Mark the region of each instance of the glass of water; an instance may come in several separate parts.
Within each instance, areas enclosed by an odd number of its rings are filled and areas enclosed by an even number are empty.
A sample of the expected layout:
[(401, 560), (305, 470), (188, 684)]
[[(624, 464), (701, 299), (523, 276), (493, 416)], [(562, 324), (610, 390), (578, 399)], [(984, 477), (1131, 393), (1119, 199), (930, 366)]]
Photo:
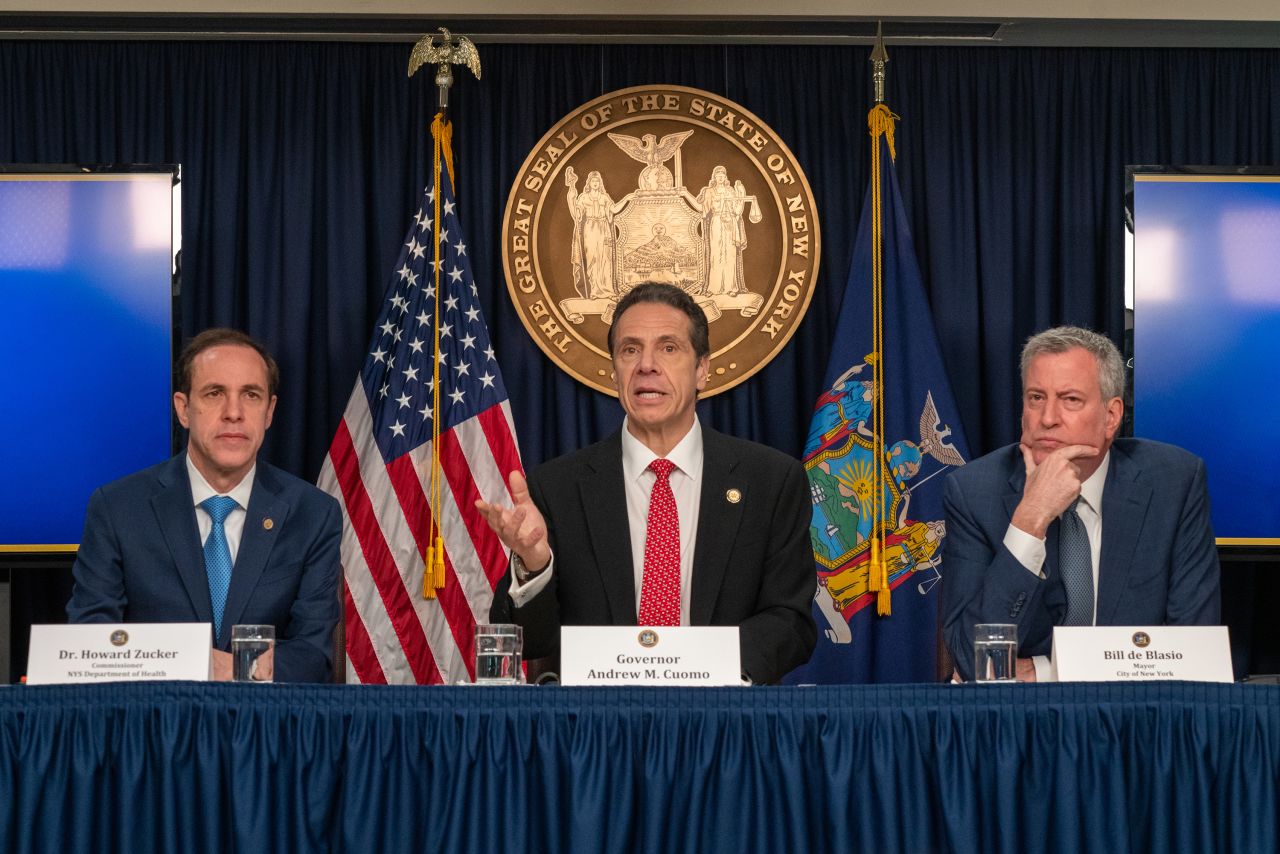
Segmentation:
[(522, 661), (522, 628), (514, 624), (477, 624), (475, 638), (475, 684), (518, 684), (523, 680)]
[(982, 683), (1016, 682), (1017, 627), (1012, 624), (977, 624), (974, 631), (975, 681)]
[(232, 626), (231, 634), (232, 680), (236, 682), (273, 682), (275, 627), (271, 625), (246, 624)]

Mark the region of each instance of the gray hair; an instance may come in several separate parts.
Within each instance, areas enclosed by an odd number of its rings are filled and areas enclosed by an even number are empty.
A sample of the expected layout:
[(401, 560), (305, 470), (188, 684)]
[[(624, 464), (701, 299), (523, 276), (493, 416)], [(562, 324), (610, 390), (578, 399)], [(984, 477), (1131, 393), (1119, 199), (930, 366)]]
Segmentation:
[(1045, 330), (1030, 337), (1023, 348), (1020, 363), (1022, 383), (1025, 390), (1028, 369), (1033, 359), (1044, 354), (1060, 354), (1076, 348), (1082, 349), (1094, 356), (1098, 366), (1098, 378), (1102, 397), (1104, 401), (1123, 396), (1125, 385), (1125, 365), (1119, 350), (1109, 338), (1087, 329), (1073, 326), (1061, 326)]

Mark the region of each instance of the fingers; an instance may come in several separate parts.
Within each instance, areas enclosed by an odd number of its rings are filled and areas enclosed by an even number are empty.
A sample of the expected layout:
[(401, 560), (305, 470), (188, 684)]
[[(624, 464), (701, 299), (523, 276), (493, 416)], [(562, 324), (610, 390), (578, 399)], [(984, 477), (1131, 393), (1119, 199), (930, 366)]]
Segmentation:
[(1022, 454), (1026, 468), (1026, 473), (1029, 477), (1035, 471), (1036, 466), (1031, 448), (1024, 443), (1019, 445), (1020, 450)]
[(1086, 457), (1097, 456), (1099, 452), (1098, 448), (1094, 446), (1078, 445), (1070, 445), (1057, 449), (1056, 453), (1069, 460), (1073, 460), (1082, 457)]
[(509, 476), (509, 489), (514, 505), (519, 506), (527, 503), (531, 500), (526, 479), (522, 473), (518, 471), (512, 471)]

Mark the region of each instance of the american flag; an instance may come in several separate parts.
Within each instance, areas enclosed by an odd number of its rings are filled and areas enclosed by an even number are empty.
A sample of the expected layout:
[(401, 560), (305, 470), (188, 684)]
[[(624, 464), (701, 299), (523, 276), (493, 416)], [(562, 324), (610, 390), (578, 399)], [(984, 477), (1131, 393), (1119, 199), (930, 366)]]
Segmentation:
[(345, 578), (346, 669), (348, 682), (446, 684), (474, 677), (474, 630), (477, 622), (486, 622), (494, 587), (507, 567), (508, 553), (474, 508), (475, 500), (510, 503), (505, 475), (521, 468), (507, 395), (480, 309), (447, 168), (440, 168), (440, 445), (441, 503), (438, 522), (445, 549), (446, 582), (435, 599), (423, 598), (424, 557), (430, 547), (435, 289), (433, 248), (435, 189), (429, 185), (406, 237), (358, 379), (326, 459), (318, 484), (343, 504), (344, 527), (341, 551)]

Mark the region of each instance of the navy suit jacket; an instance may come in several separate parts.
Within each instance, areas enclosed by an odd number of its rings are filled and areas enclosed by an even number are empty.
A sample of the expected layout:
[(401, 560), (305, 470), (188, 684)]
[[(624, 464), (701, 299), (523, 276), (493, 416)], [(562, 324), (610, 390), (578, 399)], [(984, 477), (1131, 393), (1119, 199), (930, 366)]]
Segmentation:
[[(328, 682), (332, 671), (332, 636), (339, 614), (338, 586), (341, 519), (337, 501), (314, 486), (259, 460), (240, 544), (233, 569), (220, 635), (213, 640), (216, 648), (229, 651), (232, 624), (270, 624), (276, 626), (275, 680), (285, 682)], [(101, 487), (90, 498), (83, 537), (73, 569), (74, 587), (67, 609), (70, 622), (204, 622), (213, 625), (212, 605), (184, 452), (170, 460)]]
[[(1219, 564), (1211, 523), (1204, 461), (1180, 448), (1148, 440), (1118, 438), (1113, 444), (1102, 499), (1102, 536), (1097, 595), (1097, 625), (1214, 625), (1220, 622)], [(1023, 492), (1026, 465), (1016, 443), (956, 469), (949, 477), (943, 494), (946, 517), (943, 569), (943, 617), (945, 638), (960, 675), (970, 680), (973, 668), (972, 635), (976, 623), (1012, 623), (1018, 625), (1019, 657), (1050, 654), (1053, 629), (1065, 616), (1066, 598), (1058, 567), (1058, 521), (1047, 530), (1043, 581), (1022, 566), (1003, 544), (1005, 533)]]
[[(775, 450), (703, 427), (704, 465), (691, 585), (690, 620), (692, 625), (739, 626), (743, 671), (755, 682), (777, 682), (790, 670), (807, 661), (817, 640), (811, 608), (816, 581), (808, 528), (811, 513), (807, 482), (800, 462)], [(623, 478), (620, 432), (601, 442), (543, 465), (529, 476), (530, 496), (547, 521), (554, 558), (553, 575), (546, 588), (521, 608), (514, 608), (508, 593), (510, 572), (496, 590), (491, 620), (516, 622), (524, 626), (526, 656), (532, 659), (556, 653), (561, 625), (637, 625), (636, 591)], [(731, 488), (741, 492), (737, 503), (726, 497)]]

